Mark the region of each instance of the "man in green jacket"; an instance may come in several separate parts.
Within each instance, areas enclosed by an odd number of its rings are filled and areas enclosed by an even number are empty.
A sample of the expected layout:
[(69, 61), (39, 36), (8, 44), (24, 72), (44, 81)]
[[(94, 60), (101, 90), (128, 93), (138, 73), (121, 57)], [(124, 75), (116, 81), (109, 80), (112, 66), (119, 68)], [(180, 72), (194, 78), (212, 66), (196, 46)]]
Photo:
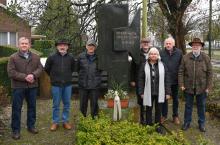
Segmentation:
[(183, 130), (187, 130), (190, 126), (190, 123), (192, 119), (192, 112), (194, 96), (196, 97), (198, 120), (199, 128), (201, 132), (205, 132), (205, 107), (207, 95), (211, 88), (212, 84), (212, 67), (210, 59), (208, 55), (207, 55), (203, 52), (201, 52), (201, 48), (205, 45), (204, 44), (199, 38), (194, 38), (192, 42), (188, 43), (192, 48), (192, 52), (189, 53), (184, 56), (180, 65), (178, 77), (179, 85), (181, 89), (184, 93), (186, 103), (185, 104), (184, 123), (182, 127)]

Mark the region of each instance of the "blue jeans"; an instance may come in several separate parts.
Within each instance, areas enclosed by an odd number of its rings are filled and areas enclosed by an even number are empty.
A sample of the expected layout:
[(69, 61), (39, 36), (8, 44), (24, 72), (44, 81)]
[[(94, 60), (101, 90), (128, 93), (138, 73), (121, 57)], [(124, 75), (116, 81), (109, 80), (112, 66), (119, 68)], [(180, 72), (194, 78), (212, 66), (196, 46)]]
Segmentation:
[(26, 123), (28, 128), (30, 129), (35, 127), (36, 117), (36, 104), (37, 88), (19, 88), (17, 89), (13, 89), (12, 96), (13, 94), (12, 103), (12, 112), (11, 127), (13, 132), (15, 133), (15, 132), (19, 133), (21, 129), (20, 130), (21, 115), (21, 111), (23, 103), (23, 101), (24, 97), (27, 103), (27, 119)]
[[(178, 117), (178, 108), (179, 104), (178, 99), (178, 85), (171, 85), (171, 94), (173, 101), (173, 109), (172, 107), (173, 111), (173, 115), (171, 116), (175, 117)], [(163, 117), (167, 117), (168, 111), (168, 102), (166, 98), (165, 101), (162, 106), (162, 115)]]
[[(197, 108), (198, 120), (198, 124), (203, 126), (205, 123), (205, 108), (207, 93), (204, 93), (196, 95), (195, 94), (196, 98)], [(185, 97), (185, 107), (184, 120), (184, 124), (190, 124), (192, 119), (193, 103), (194, 98), (194, 94), (184, 93)]]
[(52, 90), (53, 104), (53, 111), (52, 115), (53, 123), (54, 123), (58, 124), (60, 121), (60, 116), (59, 118), (60, 112), (60, 103), (62, 98), (63, 105), (62, 122), (65, 123), (69, 121), (69, 114), (70, 106), (72, 91), (72, 85), (67, 85), (69, 86), (52, 86)]

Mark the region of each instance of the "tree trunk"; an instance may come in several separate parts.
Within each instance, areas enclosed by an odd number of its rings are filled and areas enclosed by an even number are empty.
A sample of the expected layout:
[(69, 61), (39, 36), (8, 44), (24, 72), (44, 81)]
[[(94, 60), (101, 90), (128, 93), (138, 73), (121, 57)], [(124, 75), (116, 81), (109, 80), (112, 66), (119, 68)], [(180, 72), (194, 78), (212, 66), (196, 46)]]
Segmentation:
[(182, 16), (181, 14), (177, 15), (179, 14), (175, 15), (175, 16), (173, 15), (171, 19), (170, 17), (166, 19), (168, 19), (169, 27), (169, 29), (168, 30), (171, 35), (172, 35), (175, 40), (175, 46), (180, 49), (181, 49), (184, 55), (186, 53), (186, 49), (185, 38), (184, 39), (185, 33), (185, 29), (184, 25), (182, 21)]

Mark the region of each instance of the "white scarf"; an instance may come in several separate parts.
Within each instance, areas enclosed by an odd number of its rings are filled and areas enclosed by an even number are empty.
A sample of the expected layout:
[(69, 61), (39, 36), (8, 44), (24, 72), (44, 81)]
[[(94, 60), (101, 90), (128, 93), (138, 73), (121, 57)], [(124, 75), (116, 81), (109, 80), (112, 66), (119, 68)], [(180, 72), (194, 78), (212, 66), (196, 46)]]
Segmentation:
[[(148, 62), (146, 62), (145, 67), (145, 86), (144, 90), (143, 105), (146, 106), (150, 106), (150, 107), (152, 106), (151, 95), (151, 78), (150, 67)], [(158, 62), (159, 76), (159, 86), (158, 101), (159, 103), (163, 103), (165, 98), (165, 71), (163, 63), (159, 60)]]

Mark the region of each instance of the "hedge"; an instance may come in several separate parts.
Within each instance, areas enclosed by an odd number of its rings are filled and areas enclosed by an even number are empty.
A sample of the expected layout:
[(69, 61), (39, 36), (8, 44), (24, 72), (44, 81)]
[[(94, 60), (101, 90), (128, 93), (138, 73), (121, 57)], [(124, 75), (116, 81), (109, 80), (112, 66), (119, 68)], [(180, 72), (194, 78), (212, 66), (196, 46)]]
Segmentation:
[(47, 55), (48, 57), (50, 53), (53, 52), (55, 44), (56, 43), (52, 40), (35, 40), (33, 46), (34, 49), (39, 51), (43, 53), (43, 56), (47, 57)]
[(164, 135), (158, 134), (155, 130), (155, 126), (143, 126), (137, 123), (130, 121), (124, 120), (126, 121), (112, 122), (110, 118), (111, 117), (108, 117), (102, 113), (101, 112), (98, 118), (93, 120), (92, 117), (84, 117), (81, 115), (79, 122), (77, 126), (76, 139), (76, 145), (123, 145), (121, 144), (128, 145), (154, 145), (158, 144), (163, 145), (189, 145), (190, 143), (183, 137), (183, 133), (181, 132)]
[(17, 50), (18, 52), (18, 48), (6, 46), (0, 46), (0, 57), (7, 57), (16, 52)]
[(8, 91), (9, 93), (10, 91), (10, 83), (11, 83), (7, 73), (7, 65), (9, 57), (1, 57), (0, 60), (0, 85), (5, 87)]

